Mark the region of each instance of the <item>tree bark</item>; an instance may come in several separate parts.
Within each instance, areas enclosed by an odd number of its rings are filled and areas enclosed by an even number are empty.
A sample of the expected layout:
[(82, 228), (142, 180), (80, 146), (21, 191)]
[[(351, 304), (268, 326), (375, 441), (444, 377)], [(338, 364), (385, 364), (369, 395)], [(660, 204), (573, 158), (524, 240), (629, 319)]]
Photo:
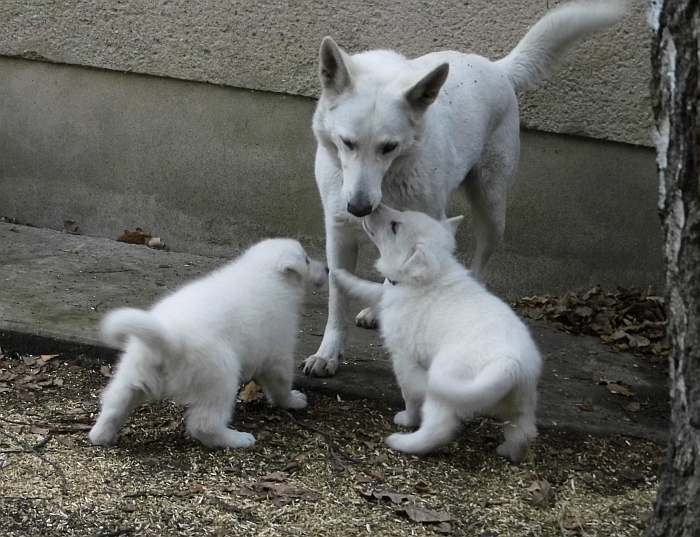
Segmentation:
[(654, 32), (652, 48), (652, 79), (651, 88), (655, 119), (659, 191), (658, 207), (665, 234), (666, 300), (669, 316), (668, 332), (672, 347), (670, 361), (671, 401), (671, 426), (667, 457), (662, 473), (653, 517), (648, 532), (649, 536), (700, 537), (700, 181), (698, 176), (699, 136), (697, 121), (700, 0), (652, 0), (649, 20)]

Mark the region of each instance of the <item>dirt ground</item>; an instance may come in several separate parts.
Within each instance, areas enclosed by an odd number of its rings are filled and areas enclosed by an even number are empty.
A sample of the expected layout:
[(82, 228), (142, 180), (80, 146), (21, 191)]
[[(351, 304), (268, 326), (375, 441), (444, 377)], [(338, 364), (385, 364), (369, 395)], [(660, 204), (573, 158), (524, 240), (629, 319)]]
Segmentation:
[(85, 436), (98, 408), (98, 396), (110, 370), (93, 361), (51, 356), (0, 356), (0, 533), (6, 537), (75, 535), (88, 536), (298, 535), (331, 536), (369, 535), (560, 536), (640, 536), (654, 497), (662, 448), (650, 442), (620, 437), (599, 438), (557, 430), (542, 431), (527, 461), (519, 466), (508, 464), (494, 453), (500, 439), (496, 425), (485, 420), (468, 424), (463, 435), (442, 452), (426, 458), (399, 455), (383, 445), (383, 438), (396, 429), (391, 420), (394, 411), (379, 401), (348, 401), (309, 393), (310, 408), (293, 413), (268, 407), (262, 399), (237, 403), (234, 427), (254, 433), (258, 441), (255, 449), (214, 451), (203, 448), (183, 433), (180, 409), (171, 404), (150, 404), (137, 409), (116, 447), (108, 449), (92, 447)]

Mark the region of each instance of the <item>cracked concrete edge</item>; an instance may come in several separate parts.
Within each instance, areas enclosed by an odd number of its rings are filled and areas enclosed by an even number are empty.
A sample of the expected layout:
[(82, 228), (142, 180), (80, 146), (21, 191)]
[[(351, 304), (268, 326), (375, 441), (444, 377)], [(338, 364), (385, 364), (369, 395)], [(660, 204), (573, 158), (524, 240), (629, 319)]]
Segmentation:
[[(325, 395), (336, 396), (340, 403), (341, 399), (355, 400), (359, 399), (384, 400), (390, 408), (402, 408), (403, 401), (394, 379), (390, 364), (379, 360), (360, 360), (361, 364), (346, 364), (335, 377), (323, 378), (306, 377), (299, 369), (295, 376), (295, 387)], [(34, 329), (28, 332), (16, 326), (8, 327), (6, 322), (0, 322), (0, 349), (5, 351), (30, 354), (42, 354), (57, 353), (66, 354), (68, 360), (80, 359), (81, 365), (97, 364), (103, 362), (113, 363), (118, 359), (119, 351), (105, 346), (93, 338), (73, 334), (69, 337), (46, 330)], [(599, 436), (623, 436), (648, 440), (663, 445), (668, 441), (668, 431), (662, 431), (634, 424), (626, 423), (622, 432), (618, 426), (596, 424), (583, 421), (572, 423), (558, 422), (549, 413), (546, 418), (540, 412), (537, 423), (540, 430), (554, 430), (581, 433)], [(376, 386), (386, 379), (386, 389), (381, 389)], [(373, 378), (371, 383), (363, 382), (367, 378)], [(370, 363), (371, 371), (366, 370)]]

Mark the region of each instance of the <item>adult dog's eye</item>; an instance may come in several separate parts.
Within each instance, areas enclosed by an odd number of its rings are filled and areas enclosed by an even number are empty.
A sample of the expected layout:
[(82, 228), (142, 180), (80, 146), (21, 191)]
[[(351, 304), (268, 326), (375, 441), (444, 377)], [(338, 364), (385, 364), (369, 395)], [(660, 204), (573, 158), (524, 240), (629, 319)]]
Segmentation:
[(392, 152), (397, 148), (398, 144), (397, 142), (387, 142), (381, 146), (381, 150), (382, 154), (388, 154)]
[(392, 233), (395, 235), (397, 234), (397, 228), (398, 230), (399, 223), (395, 221), (392, 221), (390, 224)]
[(350, 150), (354, 150), (356, 146), (356, 143), (350, 140), (341, 137), (341, 140), (346, 147)]

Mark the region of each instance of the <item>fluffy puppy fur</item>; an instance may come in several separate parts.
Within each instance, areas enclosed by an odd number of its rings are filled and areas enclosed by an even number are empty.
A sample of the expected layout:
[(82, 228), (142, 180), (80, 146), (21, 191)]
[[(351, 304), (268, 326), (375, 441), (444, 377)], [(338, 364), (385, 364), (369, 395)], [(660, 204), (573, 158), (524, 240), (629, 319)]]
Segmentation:
[(477, 414), (486, 414), (505, 420), (504, 432), (505, 440), (498, 448), (498, 454), (518, 463), (526, 454), (530, 440), (536, 436), (535, 416), (538, 380), (541, 372), (541, 356), (525, 325), (505, 303), (487, 291), (454, 257), (455, 243), (454, 234), (462, 216), (440, 222), (422, 213), (394, 210), (382, 205), (363, 220), (363, 228), (381, 252), (376, 268), (388, 279), (383, 285), (362, 280), (343, 270), (333, 270), (332, 281), (349, 294), (378, 306), (382, 335), (391, 355), (394, 369), (405, 403), (405, 409), (395, 416), (394, 423), (407, 427), (419, 427), (415, 432), (393, 434), (386, 439), (390, 448), (409, 453), (424, 454), (449, 442), (457, 433), (461, 421), (470, 419)]
[(253, 446), (255, 439), (253, 435), (228, 428), (240, 383), (252, 378), (261, 385), (270, 403), (282, 407), (299, 409), (307, 406), (305, 394), (291, 390), (294, 366), (293, 359), (305, 283), (321, 286), (326, 282), (328, 269), (318, 261), (310, 260), (299, 242), (291, 239), (269, 239), (254, 245), (234, 261), (207, 275), (186, 285), (158, 302), (148, 311), (130, 308), (116, 309), (105, 317), (101, 325), (104, 342), (124, 350), (117, 371), (102, 395), (102, 410), (88, 437), (93, 444), (106, 445), (116, 442), (119, 429), (135, 407), (145, 400), (171, 399), (186, 407), (186, 426), (190, 435), (209, 447), (236, 448)]

